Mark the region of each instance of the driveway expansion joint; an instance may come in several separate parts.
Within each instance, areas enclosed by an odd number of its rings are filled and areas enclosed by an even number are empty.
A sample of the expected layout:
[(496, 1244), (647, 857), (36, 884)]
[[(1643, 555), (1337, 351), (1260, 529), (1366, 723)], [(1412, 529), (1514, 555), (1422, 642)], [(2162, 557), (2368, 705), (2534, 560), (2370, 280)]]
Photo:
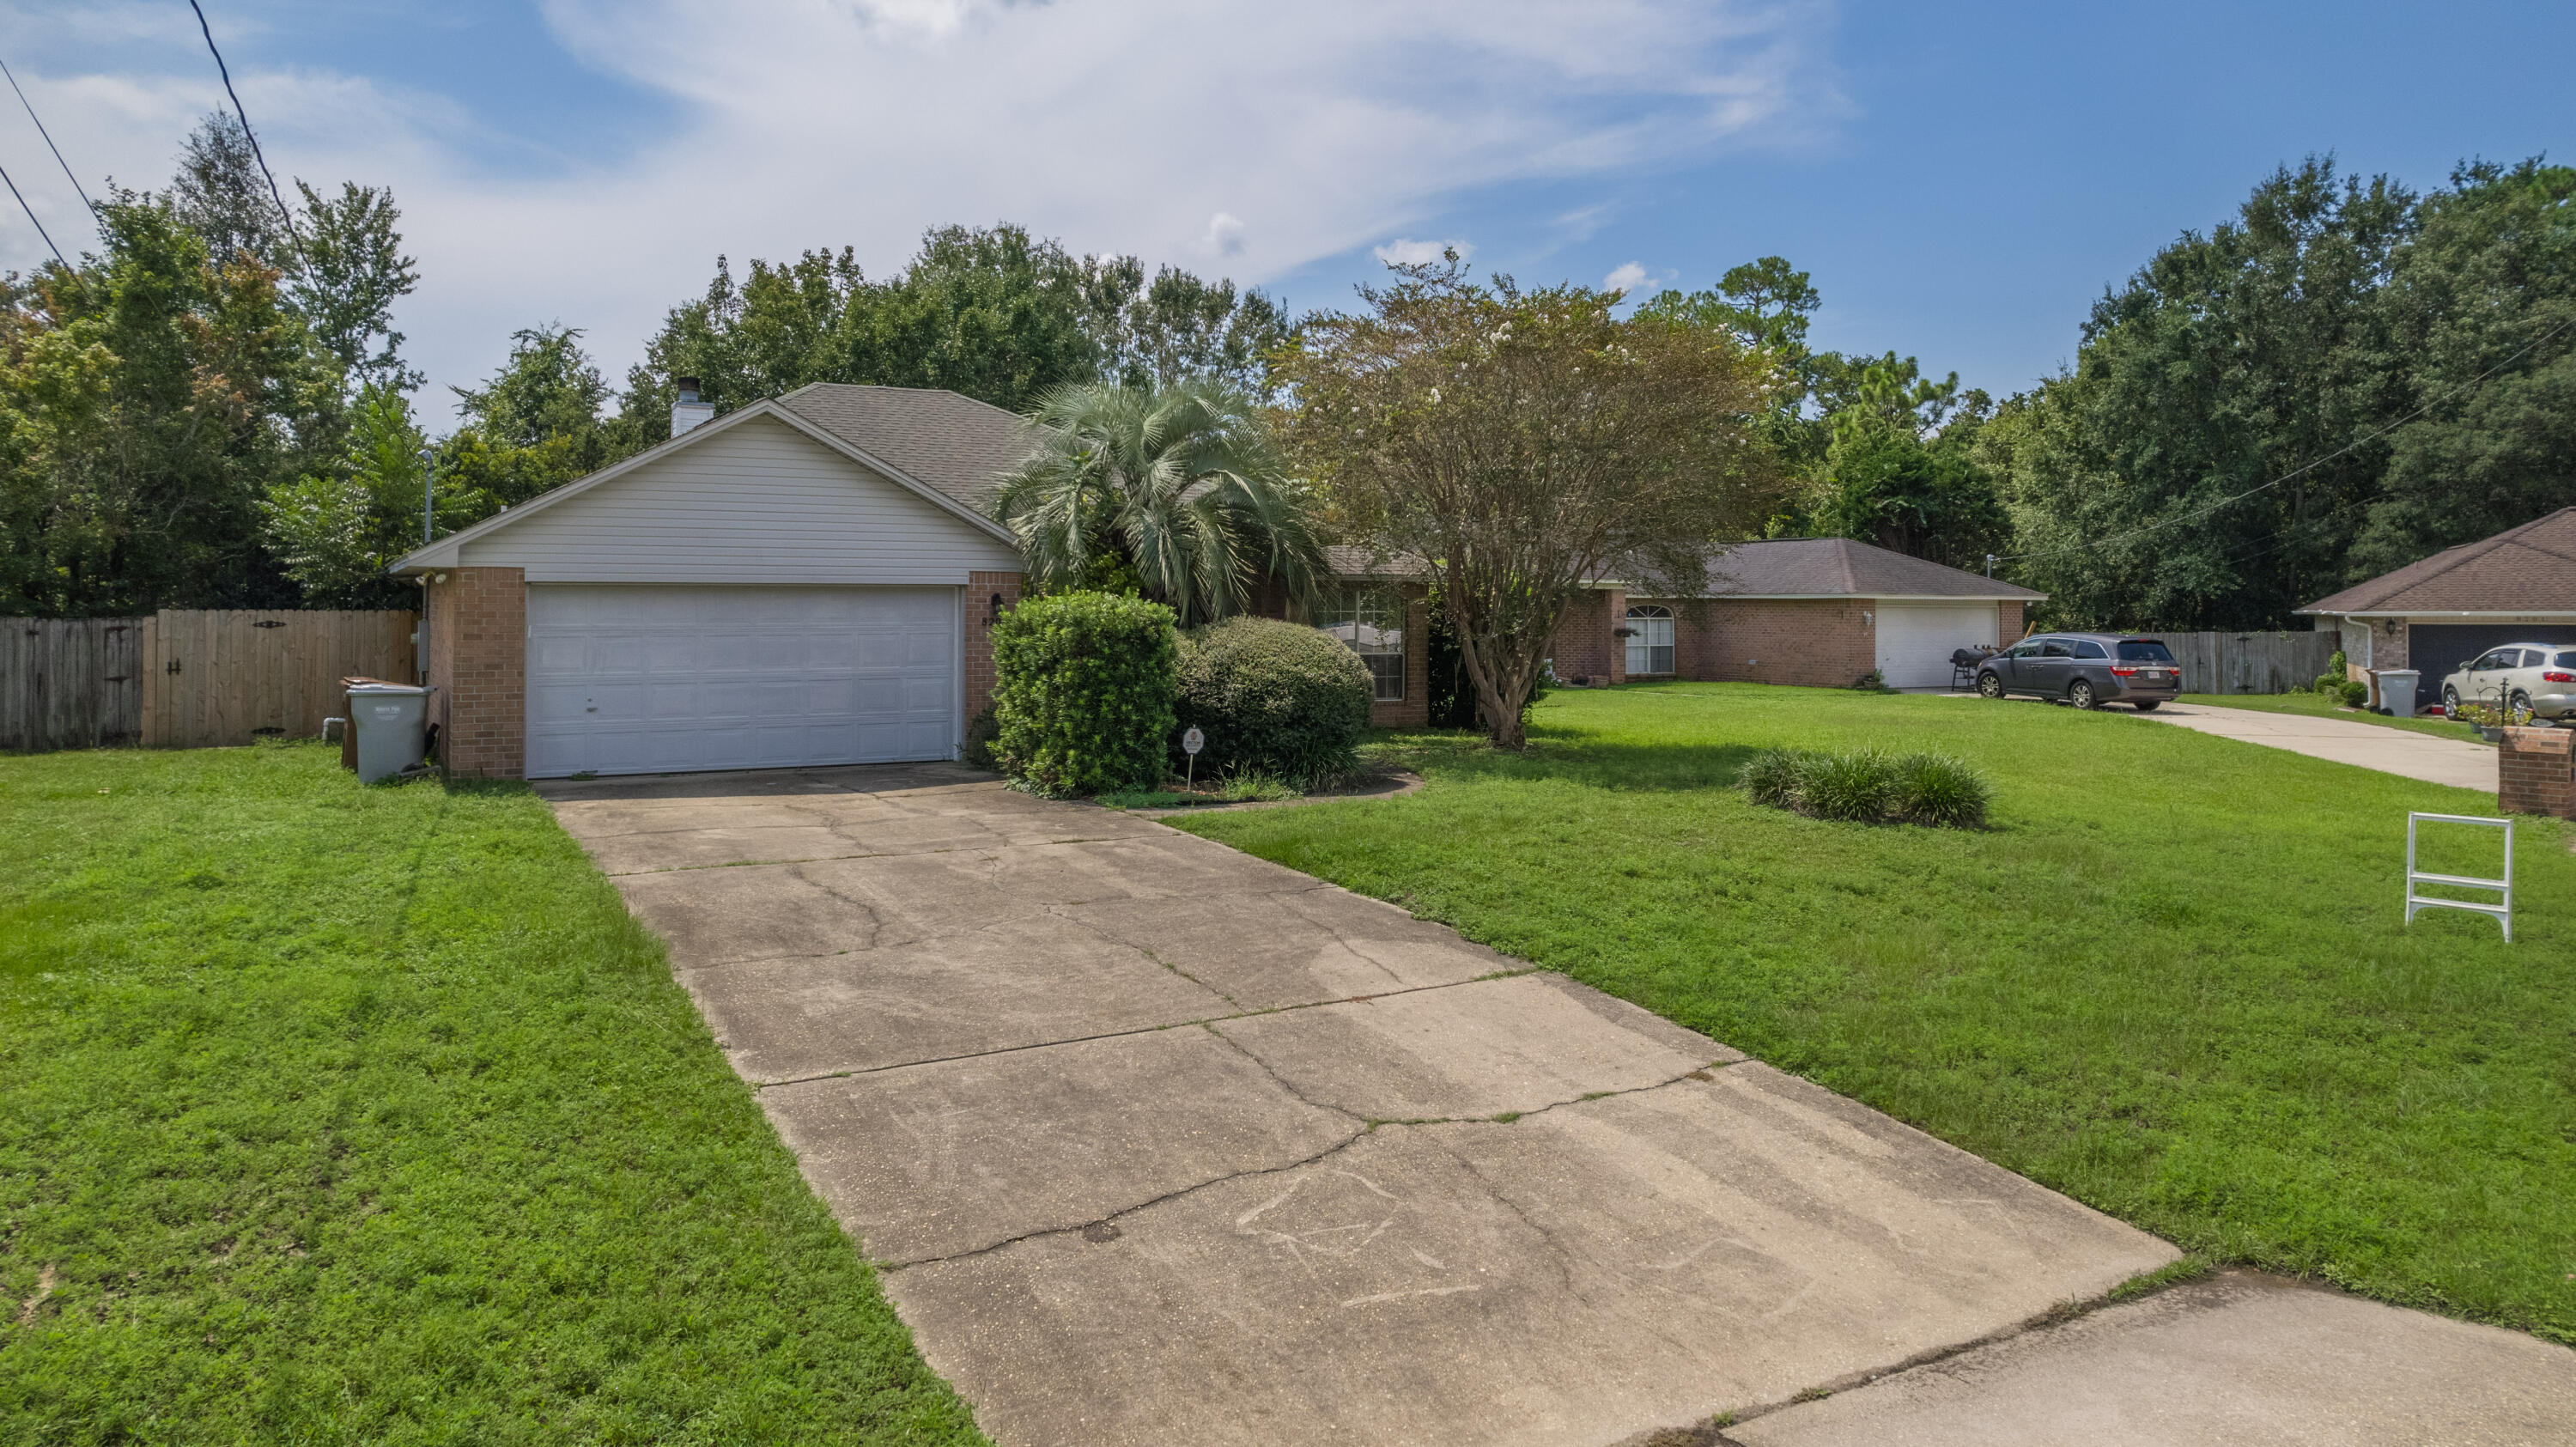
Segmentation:
[(827, 1080), (849, 1078), (1114, 1039), (1155, 1034), (1195, 1026), (1213, 1026), (1229, 1022), (1448, 989), (1531, 974), (1554, 973), (1533, 965), (1522, 970), (1497, 972), (1463, 980), (1256, 1009), (1135, 1028), (892, 1063), (856, 1069), (826, 1071), (808, 1075), (747, 1082), (755, 1092)]

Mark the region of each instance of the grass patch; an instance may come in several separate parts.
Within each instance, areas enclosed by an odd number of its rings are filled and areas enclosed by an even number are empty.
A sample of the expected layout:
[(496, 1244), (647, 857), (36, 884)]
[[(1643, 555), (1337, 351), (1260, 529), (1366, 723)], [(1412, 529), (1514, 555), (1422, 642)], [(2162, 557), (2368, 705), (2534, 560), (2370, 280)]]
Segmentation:
[[(2576, 1341), (2576, 861), (2556, 820), (2519, 823), (2516, 944), (2503, 945), (2493, 921), (2448, 911), (2400, 922), (2405, 812), (2493, 813), (2493, 797), (2361, 770), (2135, 718), (2021, 703), (1709, 683), (1562, 692), (1538, 706), (1530, 754), (1500, 755), (1452, 734), (1381, 737), (1371, 752), (1426, 777), (1412, 796), (1190, 818), (1181, 826), (1450, 923), (1475, 940), (1582, 979), (1869, 1104), (2210, 1258), (2325, 1279), (2368, 1294)], [(1964, 760), (1993, 786), (1983, 832), (1856, 828), (1758, 807), (1732, 785), (1758, 750), (1781, 747), (1926, 749)], [(2498, 845), (2489, 830), (2426, 834), (2426, 869), (2492, 874)]]
[(177, 753), (125, 751), (0, 758), (0, 1422), (7, 1441), (38, 1443), (982, 1442), (964, 1405), (918, 1358), (865, 1263), (814, 1196), (669, 973), (660, 950), (529, 790), (517, 785), (359, 787), (323, 746), (275, 745)]
[(2476, 730), (2464, 724), (2440, 718), (2384, 716), (2349, 708), (2314, 692), (2300, 692), (2275, 695), (2180, 695), (2180, 703), (2317, 717), (2407, 730), (2469, 743), (2486, 744)]

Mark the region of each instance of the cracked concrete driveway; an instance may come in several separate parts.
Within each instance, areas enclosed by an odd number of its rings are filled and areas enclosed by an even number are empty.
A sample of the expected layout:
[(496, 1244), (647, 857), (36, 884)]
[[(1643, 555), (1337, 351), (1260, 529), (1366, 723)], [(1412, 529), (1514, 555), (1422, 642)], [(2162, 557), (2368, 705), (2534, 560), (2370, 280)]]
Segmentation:
[(547, 783), (540, 789), (645, 920), (667, 937), (677, 972), (824, 1198), (874, 1261), (923, 1350), (1001, 1444), (1608, 1443), (1761, 1405), (1978, 1340), (2175, 1258), (2168, 1245), (1868, 1110), (1600, 993), (1494, 953), (1393, 908), (1141, 818), (1029, 798), (953, 765)]

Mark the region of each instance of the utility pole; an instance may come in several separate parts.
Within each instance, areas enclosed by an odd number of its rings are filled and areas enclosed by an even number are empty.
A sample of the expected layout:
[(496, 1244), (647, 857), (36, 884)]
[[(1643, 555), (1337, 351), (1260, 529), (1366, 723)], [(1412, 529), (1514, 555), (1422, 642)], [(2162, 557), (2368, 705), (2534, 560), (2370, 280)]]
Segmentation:
[(430, 449), (424, 448), (419, 454), (424, 466), (424, 492), (423, 541), (424, 547), (434, 540), (434, 511), (435, 489), (434, 455)]

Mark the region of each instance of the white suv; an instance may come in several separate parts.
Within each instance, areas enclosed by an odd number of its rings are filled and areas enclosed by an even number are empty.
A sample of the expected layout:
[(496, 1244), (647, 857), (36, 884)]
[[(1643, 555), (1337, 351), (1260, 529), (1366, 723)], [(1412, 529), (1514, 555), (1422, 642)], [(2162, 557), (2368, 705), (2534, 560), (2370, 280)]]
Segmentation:
[(2455, 713), (2463, 702), (2508, 710), (2529, 708), (2535, 717), (2565, 718), (2576, 714), (2576, 648), (2544, 643), (2520, 643), (2491, 648), (2449, 675), (2444, 681), (2442, 696), (2446, 714)]

